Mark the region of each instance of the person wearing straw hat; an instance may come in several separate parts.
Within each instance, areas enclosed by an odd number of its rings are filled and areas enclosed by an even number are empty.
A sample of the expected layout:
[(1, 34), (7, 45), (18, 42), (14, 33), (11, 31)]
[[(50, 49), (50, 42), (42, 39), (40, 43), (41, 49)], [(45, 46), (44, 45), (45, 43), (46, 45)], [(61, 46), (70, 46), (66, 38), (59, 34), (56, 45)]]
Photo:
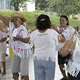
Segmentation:
[[(22, 14), (20, 13), (15, 12), (11, 14), (11, 21), (6, 20), (2, 15), (0, 15), (0, 19), (4, 22), (6, 26), (9, 26), (9, 31), (11, 35), (10, 41), (12, 49), (13, 49), (13, 53), (12, 66), (13, 79), (16, 80), (18, 80), (19, 74), (19, 72), (21, 72), (21, 76), (25, 79), (23, 80), (29, 80), (29, 75), (28, 77), (29, 71), (28, 72), (29, 68), (28, 70), (29, 66), (28, 68), (29, 65), (29, 57), (31, 53), (31, 49), (29, 44), (28, 43), (24, 43), (24, 42), (17, 40), (19, 41), (14, 41), (14, 38), (12, 37), (23, 38), (29, 37), (28, 32), (24, 26), (23, 25), (23, 24), (26, 20)], [(7, 30), (2, 29), (5, 31)]]

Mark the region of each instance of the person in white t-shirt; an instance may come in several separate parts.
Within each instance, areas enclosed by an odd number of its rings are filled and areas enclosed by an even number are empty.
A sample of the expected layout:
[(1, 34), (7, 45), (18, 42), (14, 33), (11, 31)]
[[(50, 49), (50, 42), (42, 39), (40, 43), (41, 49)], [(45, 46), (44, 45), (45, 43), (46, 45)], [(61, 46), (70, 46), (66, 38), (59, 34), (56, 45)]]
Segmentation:
[[(58, 51), (63, 47), (67, 40), (69, 39), (70, 35), (74, 34), (75, 30), (76, 31), (73, 27), (69, 26), (69, 24), (68, 17), (64, 15), (63, 14), (60, 18), (60, 26), (57, 26), (57, 28), (59, 31), (59, 32), (63, 34), (66, 40), (65, 41), (65, 42), (61, 43), (63, 42), (58, 42), (59, 46), (57, 48)], [(69, 53), (66, 57), (62, 57), (59, 53), (58, 56), (58, 62), (60, 70), (63, 76), (63, 78), (59, 80), (67, 80), (68, 76), (66, 75), (66, 71), (63, 69), (64, 67), (65, 62), (67, 65), (68, 61), (69, 57), (70, 59), (70, 55)]]
[[(1, 31), (1, 28), (0, 28), (0, 61), (2, 63), (2, 67), (3, 67), (3, 72), (2, 72), (2, 75), (5, 75), (6, 74), (5, 57), (6, 56), (6, 39), (7, 39), (7, 35), (6, 35), (7, 34)], [(1, 27), (3, 26), (4, 27), (4, 23), (3, 22), (2, 23), (0, 22), (0, 25)], [(1, 68), (0, 68), (0, 73), (1, 73)], [(0, 66), (1, 67), (1, 66)]]
[(57, 54), (56, 47), (58, 44), (58, 33), (54, 30), (49, 28), (51, 28), (51, 23), (49, 17), (46, 15), (42, 15), (44, 14), (40, 15), (37, 19), (36, 26), (37, 30), (33, 31), (30, 36), (30, 40), (33, 45), (34, 45), (35, 49), (34, 54), (35, 52), (34, 57), (34, 66), (35, 80), (54, 80), (55, 70), (56, 55)]
[(10, 43), (13, 50), (13, 53), (12, 66), (13, 79), (16, 80), (20, 80), (18, 79), (19, 75), (19, 72), (21, 72), (21, 76), (25, 79), (23, 80), (29, 80), (29, 68), (28, 70), (29, 66), (29, 57), (31, 53), (31, 49), (29, 43), (25, 43), (21, 41), (16, 41), (14, 40), (15, 38), (16, 37), (20, 39), (20, 38), (24, 38), (29, 37), (27, 29), (23, 26), (23, 22), (27, 21), (26, 20), (21, 13), (20, 13), (14, 12), (16, 13), (12, 13), (11, 17), (11, 21), (6, 20), (2, 15), (0, 15), (0, 19), (8, 26), (9, 26), (9, 31), (11, 36), (10, 37)]

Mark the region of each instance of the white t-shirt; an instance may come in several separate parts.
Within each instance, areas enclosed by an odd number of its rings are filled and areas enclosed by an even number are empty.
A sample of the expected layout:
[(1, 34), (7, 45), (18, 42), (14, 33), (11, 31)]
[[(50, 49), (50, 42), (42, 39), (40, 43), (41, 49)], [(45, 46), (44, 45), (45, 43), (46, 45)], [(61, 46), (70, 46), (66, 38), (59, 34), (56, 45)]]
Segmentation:
[(57, 54), (56, 47), (58, 44), (58, 34), (55, 30), (51, 29), (47, 29), (47, 31), (43, 33), (41, 33), (37, 30), (33, 31), (30, 36), (30, 40), (31, 42), (35, 47), (35, 52), (34, 56), (35, 56), (39, 59), (46, 59), (53, 58), (51, 59), (55, 60), (55, 55)]
[(14, 22), (10, 22), (9, 25), (9, 30), (10, 34), (9, 32), (10, 38), (10, 43), (13, 50), (14, 54), (19, 56), (21, 58), (25, 58), (30, 57), (32, 53), (31, 54), (31, 49), (29, 43), (25, 43), (18, 40), (19, 41), (13, 41), (13, 37), (24, 38), (29, 37), (27, 29), (22, 25), (21, 24), (19, 28), (15, 28), (14, 24), (12, 23)]
[[(6, 53), (6, 41), (2, 42), (0, 42), (0, 53)], [(0, 30), (0, 39), (7, 37), (6, 33), (5, 33)]]
[(15, 48), (27, 49), (25, 48), (30, 48), (29, 43), (25, 43), (20, 41), (15, 41), (14, 43), (13, 38), (13, 37), (24, 38), (29, 37), (27, 29), (22, 25), (21, 24), (19, 28), (15, 28), (13, 22), (10, 22), (9, 26), (10, 28), (11, 40), (11, 45), (17, 47)]
[[(63, 31), (62, 32), (62, 33), (66, 39), (66, 41), (64, 43), (58, 42), (59, 46), (58, 44), (57, 50), (60, 50), (64, 45), (69, 38), (70, 36), (71, 35), (76, 31), (73, 27), (69, 26)], [(57, 27), (57, 28), (60, 32), (60, 27), (58, 26)]]

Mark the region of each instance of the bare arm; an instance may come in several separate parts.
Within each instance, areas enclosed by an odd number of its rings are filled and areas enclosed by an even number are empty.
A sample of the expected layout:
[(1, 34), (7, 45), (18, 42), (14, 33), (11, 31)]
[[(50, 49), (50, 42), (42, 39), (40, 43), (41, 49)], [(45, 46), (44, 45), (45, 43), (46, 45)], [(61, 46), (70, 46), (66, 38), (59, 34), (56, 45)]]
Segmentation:
[(6, 41), (7, 37), (0, 39), (0, 42), (2, 42)]
[(61, 36), (60, 40), (58, 37), (59, 42), (63, 42), (62, 43), (66, 41), (66, 39), (63, 34), (60, 34)]
[(1, 31), (5, 32), (6, 34), (8, 31), (7, 27), (3, 28), (1, 28)]
[(62, 43), (66, 41), (66, 40), (63, 34), (59, 32), (59, 31), (56, 26), (57, 25), (52, 24), (51, 29), (53, 29), (58, 32), (61, 36), (61, 38), (57, 40), (59, 40), (59, 42), (63, 42)]
[(5, 25), (9, 27), (9, 22), (6, 18), (1, 15), (0, 16), (1, 21), (2, 20)]
[(52, 24), (51, 26), (51, 30), (52, 29), (56, 30), (59, 34), (61, 34), (57, 28), (56, 25)]
[(76, 41), (73, 41), (73, 36), (71, 39), (67, 41), (61, 49), (60, 48), (59, 54), (63, 56), (64, 57), (68, 55), (72, 50), (74, 50), (76, 43)]
[(28, 43), (30, 39), (30, 37), (25, 38), (21, 38), (13, 37), (13, 40), (16, 41), (18, 40), (25, 43)]
[(8, 31), (7, 27), (4, 27), (4, 23), (3, 22), (1, 23), (0, 21), (0, 30), (4, 32), (8, 32)]

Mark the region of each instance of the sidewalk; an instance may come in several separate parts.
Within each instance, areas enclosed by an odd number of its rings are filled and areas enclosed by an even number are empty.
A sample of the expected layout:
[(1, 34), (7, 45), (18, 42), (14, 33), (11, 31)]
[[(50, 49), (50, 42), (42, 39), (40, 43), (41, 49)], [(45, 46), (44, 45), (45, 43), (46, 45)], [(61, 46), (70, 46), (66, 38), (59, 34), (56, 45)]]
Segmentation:
[[(3, 77), (0, 73), (0, 80), (14, 80), (12, 78), (11, 67), (11, 63), (9, 55), (8, 57), (6, 57), (6, 68), (7, 72), (6, 70), (7, 74), (4, 76)], [(32, 59), (34, 58), (30, 58), (30, 62), (29, 66), (30, 64), (29, 71), (29, 76), (30, 78), (28, 79), (33, 80), (34, 80), (34, 74), (33, 63)], [(59, 69), (58, 65), (56, 63), (56, 71), (55, 76), (55, 80), (59, 80), (63, 77), (62, 76)], [(8, 51), (6, 52), (9, 54)]]

